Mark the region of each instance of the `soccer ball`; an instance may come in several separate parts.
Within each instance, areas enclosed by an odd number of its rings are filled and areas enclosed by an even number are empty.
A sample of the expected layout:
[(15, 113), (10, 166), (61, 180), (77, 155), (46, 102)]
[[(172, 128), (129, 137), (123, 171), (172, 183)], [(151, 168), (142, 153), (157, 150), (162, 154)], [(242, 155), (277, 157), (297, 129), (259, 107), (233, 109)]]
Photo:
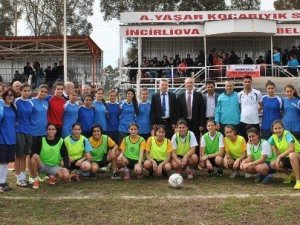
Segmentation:
[(183, 178), (180, 174), (176, 173), (175, 173), (171, 175), (168, 180), (169, 185), (174, 188), (180, 188), (182, 186), (183, 182)]

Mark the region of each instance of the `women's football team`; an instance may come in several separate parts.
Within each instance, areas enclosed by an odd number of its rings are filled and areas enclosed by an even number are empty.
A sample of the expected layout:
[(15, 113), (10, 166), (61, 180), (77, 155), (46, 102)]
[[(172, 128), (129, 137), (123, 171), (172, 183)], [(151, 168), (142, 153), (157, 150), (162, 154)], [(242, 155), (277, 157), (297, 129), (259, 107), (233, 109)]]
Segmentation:
[[(209, 176), (215, 175), (222, 176), (223, 168), (231, 170), (230, 179), (242, 174), (247, 178), (255, 175), (255, 182), (269, 183), (276, 171), (288, 174), (284, 183), (290, 183), (296, 181), (294, 188), (300, 190), (300, 145), (293, 133), (285, 129), (282, 120), (272, 121), (270, 137), (266, 140), (261, 138), (260, 131), (255, 128), (247, 129), (247, 137), (243, 137), (238, 134), (234, 126), (227, 125), (224, 130), (224, 134), (218, 131), (215, 121), (211, 119), (207, 120), (206, 132), (201, 137), (199, 146), (198, 141), (193, 132), (189, 131), (187, 123), (184, 119), (179, 119), (172, 140), (167, 139), (165, 127), (161, 124), (151, 128), (150, 117), (150, 103), (148, 99), (148, 90), (144, 88), (140, 92), (141, 100), (137, 100), (134, 89), (127, 89), (125, 100), (119, 103), (116, 100), (117, 93), (112, 89), (109, 93), (109, 101), (104, 102), (104, 91), (101, 87), (95, 91), (96, 98), (92, 95), (81, 96), (84, 102), (79, 101), (79, 94), (73, 91), (69, 94), (69, 98), (66, 102), (63, 94), (64, 85), (58, 82), (54, 84), (53, 95), (47, 95), (50, 91), (46, 85), (41, 85), (35, 97), (30, 98), (31, 94), (31, 88), (29, 84), (25, 83), (20, 86), (20, 93), (16, 93), (10, 88), (0, 85), (0, 95), (2, 99), (0, 103), (0, 192), (11, 190), (6, 181), (8, 173), (8, 164), (14, 161), (16, 184), (21, 187), (28, 187), (30, 181), (34, 189), (38, 189), (46, 174), (49, 184), (54, 185), (58, 180), (67, 182), (72, 180), (80, 181), (81, 177), (95, 177), (100, 168), (110, 167), (112, 172), (111, 179), (121, 179), (120, 174), (127, 181), (133, 173), (138, 178), (142, 178), (146, 174), (150, 176), (163, 176), (174, 170), (190, 179), (195, 175), (195, 170), (199, 167), (206, 168)], [(294, 97), (295, 89), (290, 85), (285, 88), (288, 101)], [(267, 90), (271, 96), (270, 84), (266, 84)], [(26, 164), (29, 172), (29, 180), (26, 175)], [(264, 134), (269, 131), (264, 130)], [(249, 140), (247, 144), (245, 138)]]

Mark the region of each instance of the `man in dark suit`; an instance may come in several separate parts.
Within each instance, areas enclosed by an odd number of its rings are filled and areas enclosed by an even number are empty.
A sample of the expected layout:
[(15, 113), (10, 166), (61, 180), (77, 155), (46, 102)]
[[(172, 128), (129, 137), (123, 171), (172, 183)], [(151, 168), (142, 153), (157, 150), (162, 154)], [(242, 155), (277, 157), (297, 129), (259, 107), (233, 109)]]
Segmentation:
[(185, 81), (185, 86), (186, 90), (178, 96), (176, 105), (178, 110), (178, 116), (179, 118), (183, 118), (187, 120), (189, 128), (195, 135), (197, 139), (197, 140), (199, 144), (200, 132), (204, 129), (205, 123), (205, 107), (202, 94), (195, 91), (194, 90), (194, 82), (193, 78), (186, 78)]
[(177, 121), (176, 106), (177, 108), (176, 101), (176, 95), (173, 93), (168, 91), (168, 80), (166, 79), (161, 79), (159, 84), (159, 88), (160, 92), (152, 95), (151, 106), (151, 122), (152, 126), (157, 125), (164, 125), (166, 128), (166, 137), (170, 139), (174, 133), (174, 129)]

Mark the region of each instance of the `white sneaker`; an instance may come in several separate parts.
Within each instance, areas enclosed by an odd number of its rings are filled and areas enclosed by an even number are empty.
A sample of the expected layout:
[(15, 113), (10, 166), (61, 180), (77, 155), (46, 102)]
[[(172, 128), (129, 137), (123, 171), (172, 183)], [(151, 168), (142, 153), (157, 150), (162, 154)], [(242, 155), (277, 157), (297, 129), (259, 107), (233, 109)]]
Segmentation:
[(245, 173), (244, 177), (247, 179), (251, 178), (252, 176), (252, 174), (246, 173)]
[(229, 177), (229, 178), (233, 178), (232, 179), (236, 177), (238, 172), (239, 171), (232, 171), (232, 172)]
[(27, 180), (17, 180), (16, 184), (21, 187), (28, 187), (28, 183)]

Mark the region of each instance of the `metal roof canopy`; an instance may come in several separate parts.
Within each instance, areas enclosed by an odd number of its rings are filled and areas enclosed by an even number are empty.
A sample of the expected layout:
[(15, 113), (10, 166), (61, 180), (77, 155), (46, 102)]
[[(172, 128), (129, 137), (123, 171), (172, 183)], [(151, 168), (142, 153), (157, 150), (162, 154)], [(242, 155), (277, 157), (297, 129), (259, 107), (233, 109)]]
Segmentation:
[[(1, 36), (0, 39), (0, 58), (5, 59), (24, 58), (24, 54), (26, 57), (31, 56), (47, 54), (47, 55), (52, 54), (63, 54), (63, 36), (31, 36), (9, 37), (5, 37)], [(67, 39), (68, 50), (68, 54), (72, 54), (72, 56), (79, 55), (90, 55), (94, 58), (102, 58), (103, 51), (99, 48), (95, 42), (88, 36), (68, 36)]]

